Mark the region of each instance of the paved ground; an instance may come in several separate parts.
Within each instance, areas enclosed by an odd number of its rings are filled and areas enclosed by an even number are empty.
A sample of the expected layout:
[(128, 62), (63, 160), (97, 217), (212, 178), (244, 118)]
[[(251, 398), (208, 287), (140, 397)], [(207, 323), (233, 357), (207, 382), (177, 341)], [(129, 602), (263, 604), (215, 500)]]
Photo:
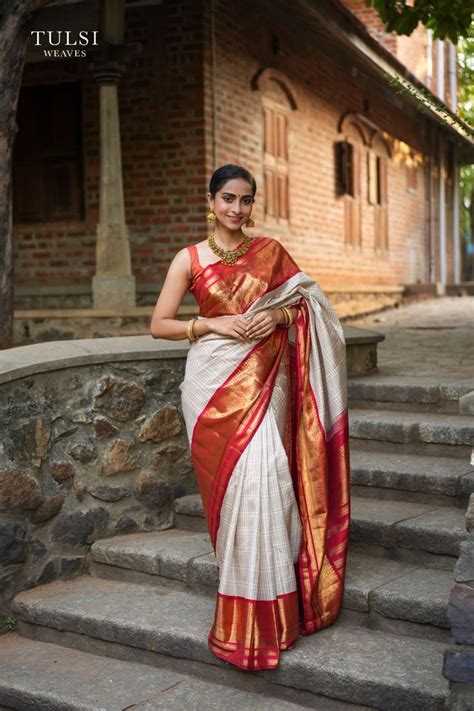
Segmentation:
[(350, 325), (363, 327), (385, 334), (385, 340), (378, 345), (378, 364), (381, 375), (392, 375), (425, 377), (445, 380), (474, 379), (474, 295), (462, 297), (441, 297), (421, 301), (350, 321)]

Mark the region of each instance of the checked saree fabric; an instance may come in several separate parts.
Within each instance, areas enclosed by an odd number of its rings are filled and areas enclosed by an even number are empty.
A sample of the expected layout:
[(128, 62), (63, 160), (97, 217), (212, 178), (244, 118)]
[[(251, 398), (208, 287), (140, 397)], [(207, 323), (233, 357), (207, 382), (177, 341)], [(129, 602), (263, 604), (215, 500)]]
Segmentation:
[(243, 343), (232, 337), (207, 332), (190, 344), (183, 381), (179, 386), (190, 450), (219, 573), (219, 581), (214, 620), (208, 636), (209, 649), (218, 657), (244, 670), (272, 669), (278, 665), (281, 651), (290, 649), (299, 634), (308, 635), (334, 622), (342, 604), (350, 514), (346, 347), (341, 324), (319, 285), (299, 268), (285, 248), (275, 239), (259, 235), (232, 267), (219, 261), (202, 268), (194, 245), (189, 246), (193, 278), (189, 288), (199, 305), (201, 318), (242, 314), (248, 316), (279, 306), (297, 307), (297, 316), (290, 329), (278, 326), (270, 336)]

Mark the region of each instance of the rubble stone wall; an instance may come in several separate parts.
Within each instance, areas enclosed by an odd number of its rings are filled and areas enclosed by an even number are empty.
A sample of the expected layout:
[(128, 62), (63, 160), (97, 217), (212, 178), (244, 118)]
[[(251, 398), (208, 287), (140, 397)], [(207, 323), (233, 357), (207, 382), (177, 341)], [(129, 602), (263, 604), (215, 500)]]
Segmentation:
[[(52, 344), (43, 344), (49, 351), (47, 369), (41, 361), (41, 344), (6, 350), (0, 357), (0, 607), (5, 611), (7, 602), (18, 591), (77, 573), (84, 569), (89, 548), (96, 539), (133, 531), (159, 530), (171, 527), (173, 498), (197, 492), (181, 409), (179, 385), (184, 376), (186, 350), (183, 346), (161, 349), (150, 341), (141, 358), (139, 352), (127, 354), (123, 347), (115, 359), (110, 350), (110, 342), (129, 342), (133, 339), (97, 339), (70, 344), (63, 342), (56, 344), (58, 354), (57, 369), (51, 351)], [(30, 362), (23, 370), (17, 365), (31, 348), (36, 349), (37, 364)], [(18, 374), (28, 372), (13, 378), (6, 362), (9, 357)], [(82, 347), (82, 355), (74, 354), (68, 367), (67, 352)], [(84, 344), (92, 344), (89, 355)]]

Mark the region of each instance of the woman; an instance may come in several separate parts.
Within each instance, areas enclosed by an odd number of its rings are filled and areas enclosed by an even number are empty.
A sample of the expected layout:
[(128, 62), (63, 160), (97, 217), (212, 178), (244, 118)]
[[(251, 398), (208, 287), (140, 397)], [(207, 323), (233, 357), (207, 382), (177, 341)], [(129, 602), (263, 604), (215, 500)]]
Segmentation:
[[(345, 341), (339, 320), (317, 283), (303, 272), (279, 242), (267, 236), (248, 237), (241, 227), (254, 225), (251, 216), (256, 190), (255, 178), (244, 168), (229, 163), (214, 172), (207, 196), (215, 229), (208, 239), (180, 250), (173, 259), (152, 317), (151, 330), (153, 337), (190, 340), (184, 380), (180, 385), (182, 405), (192, 457), (219, 572), (219, 584), (214, 622), (208, 638), (209, 649), (218, 657), (244, 670), (273, 669), (279, 664), (280, 651), (290, 649), (299, 633), (305, 636), (335, 622), (342, 602), (350, 514), (346, 360)], [(192, 291), (200, 307), (200, 315), (186, 322), (174, 318), (186, 290)]]

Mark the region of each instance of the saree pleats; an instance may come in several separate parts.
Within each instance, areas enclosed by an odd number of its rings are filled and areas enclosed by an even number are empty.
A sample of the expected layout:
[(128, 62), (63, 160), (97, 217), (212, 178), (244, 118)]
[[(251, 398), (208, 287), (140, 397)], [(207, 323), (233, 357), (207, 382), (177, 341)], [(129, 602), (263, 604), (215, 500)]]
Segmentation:
[[(194, 467), (219, 572), (219, 583), (214, 620), (208, 638), (209, 648), (216, 656), (240, 668), (250, 670), (276, 668), (282, 650), (290, 649), (299, 634), (309, 634), (335, 621), (342, 602), (350, 510), (345, 344), (340, 323), (317, 283), (297, 268), (293, 260), (277, 241), (262, 237), (254, 240), (252, 260), (239, 274), (237, 313), (255, 314), (264, 309), (293, 305), (299, 312), (291, 329), (277, 327), (269, 337), (249, 343), (209, 332), (191, 344), (181, 389), (183, 409)], [(229, 267), (222, 265), (199, 272), (195, 294), (199, 293), (201, 316), (229, 315)]]

